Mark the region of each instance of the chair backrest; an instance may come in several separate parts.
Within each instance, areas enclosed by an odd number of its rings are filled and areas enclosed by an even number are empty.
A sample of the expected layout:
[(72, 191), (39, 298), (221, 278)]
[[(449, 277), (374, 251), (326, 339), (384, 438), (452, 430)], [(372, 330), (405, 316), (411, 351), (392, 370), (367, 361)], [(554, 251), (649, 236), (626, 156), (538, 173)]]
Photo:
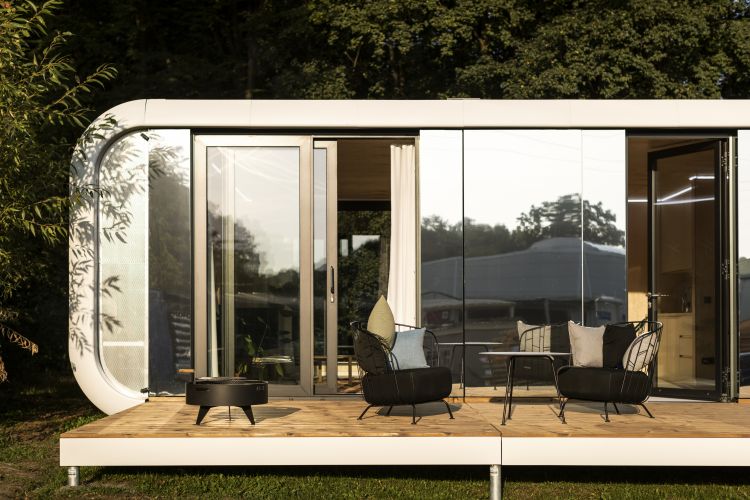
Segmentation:
[(354, 351), (356, 360), (359, 366), (364, 372), (374, 374), (388, 373), (391, 369), (388, 361), (390, 357), (389, 348), (380, 337), (366, 330), (364, 324), (360, 322), (353, 322), (350, 326), (352, 327), (354, 339)]
[(570, 352), (570, 346), (567, 331), (567, 324), (561, 323), (562, 324), (539, 325), (528, 329), (522, 332), (519, 341), (519, 350), (529, 352), (548, 352), (552, 351), (565, 352)]
[(539, 325), (525, 330), (521, 335), (519, 341), (519, 350), (523, 352), (548, 352), (551, 350), (550, 331), (550, 325)]
[(623, 368), (627, 371), (642, 371), (647, 372), (651, 377), (653, 374), (653, 369), (658, 353), (663, 325), (659, 322), (646, 321), (642, 321), (637, 323), (633, 323), (636, 327), (637, 338), (630, 344), (623, 357)]

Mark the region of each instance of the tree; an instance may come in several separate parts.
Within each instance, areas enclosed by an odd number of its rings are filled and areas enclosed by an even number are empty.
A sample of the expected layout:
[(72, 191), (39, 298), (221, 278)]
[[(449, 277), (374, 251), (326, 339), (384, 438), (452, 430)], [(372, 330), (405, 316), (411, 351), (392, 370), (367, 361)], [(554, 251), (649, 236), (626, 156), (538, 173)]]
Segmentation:
[(609, 245), (624, 245), (624, 232), (618, 229), (616, 225), (616, 216), (609, 210), (604, 208), (602, 203), (592, 204), (587, 200), (581, 201), (580, 195), (576, 194), (562, 195), (555, 201), (545, 201), (539, 206), (532, 206), (529, 210), (518, 217), (518, 226), (513, 233), (513, 237), (518, 243), (520, 248), (526, 248), (535, 242), (549, 238), (569, 237), (580, 238), (583, 214), (583, 236), (586, 242)]
[[(53, 0), (37, 6), (30, 2), (13, 4), (5, 2), (0, 8), (0, 338), (35, 353), (38, 349), (37, 345), (19, 333), (16, 326), (27, 311), (13, 303), (14, 296), (42, 283), (53, 273), (50, 248), (63, 240), (66, 233), (67, 194), (64, 189), (72, 147), (66, 138), (72, 132), (78, 134), (86, 119), (88, 108), (82, 104), (81, 97), (115, 76), (114, 68), (104, 65), (83, 80), (77, 78), (68, 58), (62, 52), (70, 35), (67, 31), (48, 34), (45, 26), (61, 2)], [(7, 380), (7, 371), (0, 357), (0, 382)]]
[(744, 96), (748, 91), (746, 74), (737, 71), (738, 61), (747, 68), (749, 43), (747, 32), (747, 3), (728, 0), (696, 0), (677, 2), (666, 0), (644, 0), (614, 1), (600, 0), (591, 2), (565, 1), (542, 3), (533, 31), (518, 43), (516, 55), (502, 62), (502, 95), (513, 98), (720, 98), (732, 85), (732, 94), (740, 82), (744, 83)]

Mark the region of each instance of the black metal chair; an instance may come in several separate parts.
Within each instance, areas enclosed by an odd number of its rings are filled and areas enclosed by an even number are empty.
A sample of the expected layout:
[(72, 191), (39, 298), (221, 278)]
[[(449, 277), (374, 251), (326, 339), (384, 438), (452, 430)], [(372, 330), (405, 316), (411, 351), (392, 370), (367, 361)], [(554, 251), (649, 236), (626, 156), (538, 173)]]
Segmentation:
[[(449, 396), (452, 388), (452, 376), (449, 368), (437, 366), (399, 370), (390, 348), (380, 337), (368, 331), (363, 323), (354, 321), (351, 325), (353, 330), (355, 357), (360, 369), (364, 374), (361, 378), (364, 398), (368, 405), (358, 418), (360, 421), (372, 406), (389, 407), (386, 415), (390, 415), (393, 406), (412, 405), (412, 424), (416, 424), (416, 405), (430, 402), (443, 401), (452, 420), (454, 418), (450, 407), (444, 398)], [(437, 364), (438, 354), (438, 342), (433, 332), (426, 330), (426, 334), (434, 343), (430, 357), (432, 363)], [(407, 325), (396, 324), (403, 327), (414, 328)]]
[[(519, 339), (519, 351), (532, 352), (570, 352), (570, 344), (567, 329), (567, 323), (558, 323), (540, 325), (529, 328), (522, 332)], [(520, 359), (516, 361), (517, 365), (513, 368), (521, 370), (520, 376), (525, 382), (528, 390), (530, 381), (542, 381), (546, 382), (554, 380), (557, 370), (568, 362), (562, 358), (555, 358), (552, 362), (553, 374), (550, 378), (549, 359)]]
[(559, 416), (565, 424), (565, 407), (570, 399), (600, 402), (604, 402), (605, 421), (609, 422), (608, 404), (612, 403), (617, 414), (620, 414), (617, 403), (638, 405), (642, 407), (650, 418), (654, 418), (644, 403), (649, 397), (653, 382), (654, 371), (662, 330), (662, 322), (643, 321), (619, 323), (613, 326), (632, 326), (637, 336), (623, 356), (623, 367), (613, 368), (565, 366), (557, 370), (560, 394), (567, 399), (562, 403)]

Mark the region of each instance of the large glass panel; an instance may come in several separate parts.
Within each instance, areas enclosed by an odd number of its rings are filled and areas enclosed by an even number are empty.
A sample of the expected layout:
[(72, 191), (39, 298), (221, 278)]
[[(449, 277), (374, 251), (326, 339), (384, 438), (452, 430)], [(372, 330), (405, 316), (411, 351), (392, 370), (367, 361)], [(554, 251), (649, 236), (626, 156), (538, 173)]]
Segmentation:
[(716, 177), (718, 153), (718, 142), (705, 143), (664, 150), (650, 155), (652, 215), (652, 293), (658, 297), (653, 306), (655, 318), (664, 325), (658, 359), (656, 384), (659, 389), (685, 389), (710, 393), (716, 389), (718, 316), (717, 311), (719, 296), (717, 292), (717, 226)]
[(328, 379), (326, 332), (326, 310), (328, 293), (327, 284), (328, 270), (326, 253), (327, 235), (327, 150), (323, 148), (315, 148), (313, 154), (313, 299), (314, 373), (314, 384), (326, 384)]
[(246, 375), (280, 384), (300, 384), (300, 378), (300, 222), (299, 217), (300, 153), (297, 147), (207, 147), (207, 227), (209, 276), (208, 281), (209, 294), (208, 371), (210, 375)]
[(750, 224), (746, 223), (750, 220), (750, 130), (739, 130), (738, 135), (737, 197), (737, 243), (738, 266), (739, 328), (740, 397), (750, 398)]
[(148, 352), (146, 343), (148, 328), (148, 164), (149, 158), (147, 140), (139, 133), (132, 133), (115, 142), (102, 159), (99, 182), (101, 190), (98, 203), (99, 217), (99, 351), (103, 368), (114, 384), (120, 384), (123, 389), (137, 393), (147, 386)]
[(583, 253), (584, 262), (583, 299), (584, 312), (583, 321), (586, 326), (595, 326), (628, 320), (626, 280), (627, 270), (625, 250), (626, 210), (626, 141), (624, 130), (583, 130), (582, 135), (582, 153), (584, 242)]
[[(493, 130), (464, 132), (465, 190), (465, 323), (466, 341), (476, 343), (466, 351), (466, 385), (487, 388), (502, 387), (506, 376), (504, 360), (485, 360), (477, 353), (495, 347), (499, 350), (519, 350), (518, 320), (531, 324), (581, 321), (581, 204), (581, 132), (577, 130)], [(516, 378), (552, 384), (549, 367), (528, 363)], [(567, 340), (566, 328), (553, 335), (553, 343)], [(482, 390), (467, 390), (467, 394), (481, 394)]]
[(421, 218), (421, 317), (422, 325), (432, 330), (443, 347), (440, 353), (440, 364), (451, 368), (453, 373), (454, 393), (459, 396), (463, 391), (460, 386), (463, 355), (463, 144), (463, 132), (455, 130), (421, 130), (419, 145), (420, 150), (419, 187)]
[(149, 390), (151, 394), (179, 394), (184, 392), (184, 382), (176, 379), (177, 370), (192, 368), (192, 286), (190, 180), (190, 130), (155, 130), (149, 132), (149, 218), (148, 222), (149, 250)]

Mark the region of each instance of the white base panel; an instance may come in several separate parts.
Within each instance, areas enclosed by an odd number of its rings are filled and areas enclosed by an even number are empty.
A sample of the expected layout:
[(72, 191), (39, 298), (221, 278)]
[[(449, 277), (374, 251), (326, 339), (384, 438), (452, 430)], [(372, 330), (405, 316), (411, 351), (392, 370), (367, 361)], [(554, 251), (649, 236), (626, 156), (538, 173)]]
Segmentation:
[(60, 440), (60, 466), (133, 466), (294, 465), (306, 466), (337, 465), (477, 465), (501, 464), (501, 437), (305, 437), (301, 438), (283, 437), (258, 437), (192, 438), (72, 438)]
[(601, 466), (750, 466), (750, 438), (576, 438), (572, 437), (558, 438), (509, 438), (502, 438), (502, 465), (545, 465), (568, 466), (586, 465)]

